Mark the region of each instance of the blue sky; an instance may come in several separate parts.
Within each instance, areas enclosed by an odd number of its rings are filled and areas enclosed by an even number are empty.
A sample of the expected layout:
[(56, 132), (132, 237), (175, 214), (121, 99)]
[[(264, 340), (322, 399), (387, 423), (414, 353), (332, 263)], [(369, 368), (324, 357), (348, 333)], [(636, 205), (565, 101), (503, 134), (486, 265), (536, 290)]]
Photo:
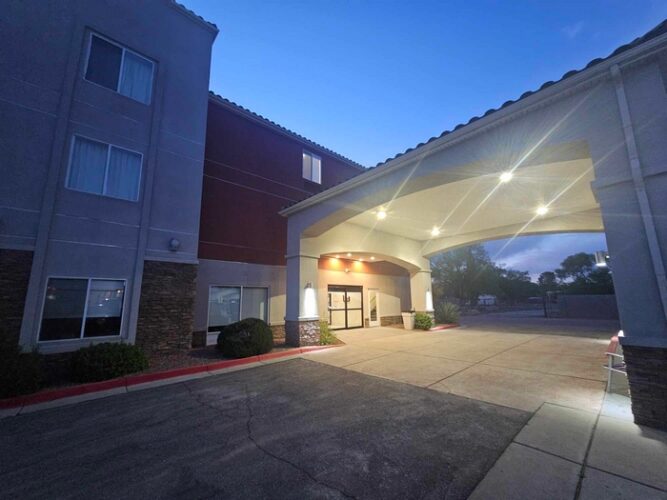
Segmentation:
[[(499, 105), (587, 63), (642, 34), (667, 18), (667, 0), (541, 1), (442, 0), (438, 1), (329, 1), (183, 0), (186, 6), (220, 27), (220, 33), (214, 45), (210, 89), (368, 167)], [(573, 250), (592, 251), (606, 247), (603, 235), (517, 238), (497, 259), (534, 274), (554, 267)], [(494, 255), (494, 244), (486, 245)], [(523, 263), (515, 257), (523, 255)]]

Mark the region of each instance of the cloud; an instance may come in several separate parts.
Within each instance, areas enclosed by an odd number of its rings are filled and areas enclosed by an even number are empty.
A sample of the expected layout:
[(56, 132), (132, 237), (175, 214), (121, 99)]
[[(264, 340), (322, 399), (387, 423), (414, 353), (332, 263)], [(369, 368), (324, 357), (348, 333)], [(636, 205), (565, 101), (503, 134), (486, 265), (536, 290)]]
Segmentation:
[(529, 272), (532, 279), (536, 280), (540, 273), (557, 268), (566, 257), (577, 252), (593, 253), (598, 250), (603, 250), (607, 248), (605, 235), (601, 233), (569, 233), (540, 236), (527, 236), (518, 238), (511, 242), (504, 250), (500, 251), (507, 240), (501, 240), (489, 242), (484, 245), (492, 259), (498, 264), (505, 267)]
[(580, 34), (584, 27), (584, 21), (580, 21), (563, 27), (562, 31), (568, 39), (573, 39)]

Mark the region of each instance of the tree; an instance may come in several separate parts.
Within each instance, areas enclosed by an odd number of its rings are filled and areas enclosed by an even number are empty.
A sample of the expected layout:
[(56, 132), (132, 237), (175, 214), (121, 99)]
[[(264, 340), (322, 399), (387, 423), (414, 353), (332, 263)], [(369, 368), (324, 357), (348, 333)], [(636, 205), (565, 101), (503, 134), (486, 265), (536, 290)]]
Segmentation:
[(476, 303), (479, 295), (484, 294), (498, 294), (498, 284), (496, 268), (482, 245), (474, 245), (466, 247), (455, 249), (435, 257), (432, 261), (431, 267), (435, 293), (438, 298), (454, 298), (467, 303)]
[(549, 271), (544, 271), (538, 278), (538, 283), (540, 294), (544, 295), (548, 292), (550, 292), (558, 290), (559, 286), (555, 272)]
[(579, 252), (565, 258), (561, 263), (560, 268), (556, 269), (555, 272), (556, 276), (562, 281), (570, 280), (585, 279), (594, 268), (595, 262), (594, 255), (583, 252)]
[(559, 268), (554, 271), (560, 282), (560, 289), (568, 293), (575, 294), (614, 294), (614, 287), (612, 277), (608, 268), (600, 268), (595, 266), (595, 262), (594, 255), (582, 252), (566, 257)]
[(519, 271), (511, 269), (498, 268), (498, 279), (499, 297), (509, 303), (513, 303), (525, 301), (530, 297), (536, 295), (539, 291), (538, 285), (532, 282), (527, 271)]

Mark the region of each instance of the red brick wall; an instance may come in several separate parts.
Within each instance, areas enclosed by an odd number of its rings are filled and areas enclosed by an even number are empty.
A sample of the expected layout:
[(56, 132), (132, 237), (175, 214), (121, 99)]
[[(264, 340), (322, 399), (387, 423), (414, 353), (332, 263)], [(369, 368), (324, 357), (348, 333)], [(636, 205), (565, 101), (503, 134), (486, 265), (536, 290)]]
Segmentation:
[[(228, 109), (211, 98), (209, 102), (201, 213), (199, 258), (245, 262), (272, 265), (285, 265), (286, 239), (286, 219), (277, 213), (285, 207), (359, 174), (360, 170), (334, 157)], [(304, 149), (314, 153), (322, 158), (322, 186), (302, 179), (302, 153)]]

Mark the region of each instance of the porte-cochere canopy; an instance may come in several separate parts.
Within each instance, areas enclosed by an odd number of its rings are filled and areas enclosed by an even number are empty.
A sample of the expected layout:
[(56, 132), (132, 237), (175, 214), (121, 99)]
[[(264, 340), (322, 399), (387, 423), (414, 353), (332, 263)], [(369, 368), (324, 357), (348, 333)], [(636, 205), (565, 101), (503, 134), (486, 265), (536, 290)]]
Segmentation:
[(287, 332), (292, 342), (299, 344), (301, 326), (318, 318), (316, 308), (307, 311), (306, 290), (317, 290), (317, 260), (341, 252), (379, 256), (409, 270), (412, 308), (428, 311), (430, 288), (429, 257), (445, 250), (472, 243), (530, 234), (605, 231), (607, 239), (626, 345), (667, 348), (667, 285), (664, 271), (667, 242), (667, 62), (667, 24), (663, 25), (608, 57), (516, 101), (400, 155), (348, 181), (283, 210), (288, 222)]

